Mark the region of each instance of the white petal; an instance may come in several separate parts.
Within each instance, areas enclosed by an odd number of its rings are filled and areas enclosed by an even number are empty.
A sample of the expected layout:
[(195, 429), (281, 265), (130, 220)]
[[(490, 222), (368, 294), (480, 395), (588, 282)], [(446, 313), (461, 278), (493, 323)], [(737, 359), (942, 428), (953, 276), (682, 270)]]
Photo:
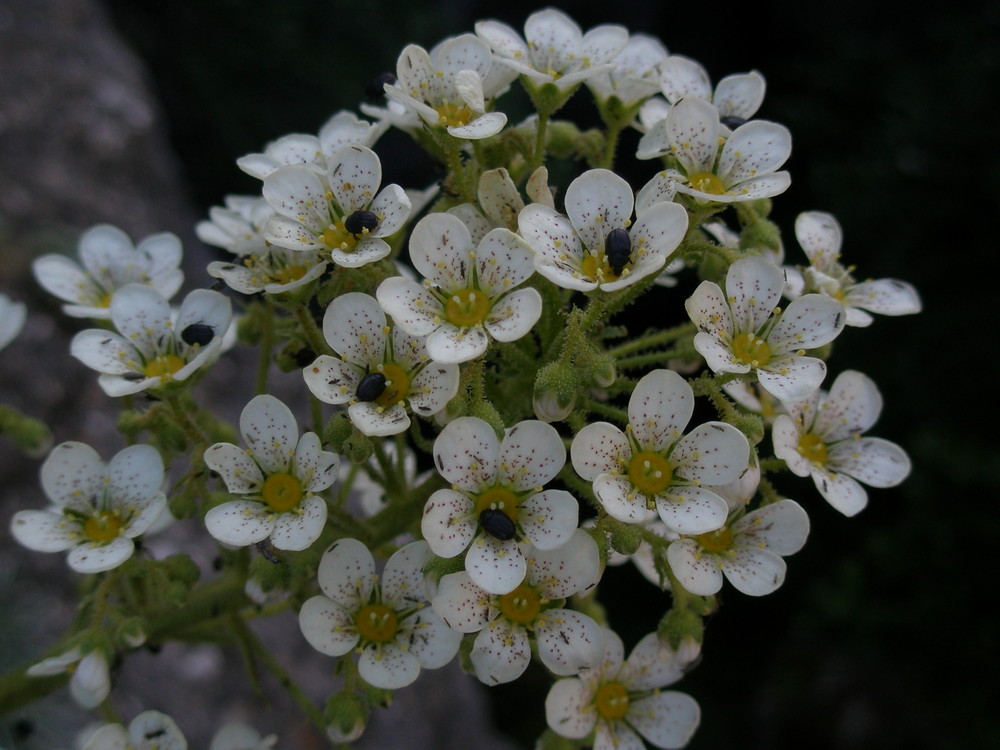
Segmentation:
[(757, 373), (759, 382), (762, 388), (780, 401), (788, 403), (807, 398), (817, 390), (826, 375), (826, 364), (821, 360), (816, 358), (788, 355), (774, 359), (765, 367), (758, 368)]
[(527, 45), (522, 37), (512, 28), (508, 25), (499, 21), (488, 20), (475, 23), (476, 34), (488, 44), (500, 57), (517, 58), (528, 58), (530, 53)]
[(40, 552), (61, 552), (76, 546), (79, 530), (78, 524), (72, 523), (63, 514), (40, 510), (24, 510), (16, 512), (12, 519), (10, 529), (11, 533), (18, 542), (29, 549)]
[(42, 466), (40, 477), (43, 490), (48, 498), (56, 505), (81, 509), (86, 507), (102, 487), (106, 473), (105, 467), (96, 451), (87, 444), (72, 441), (62, 443), (54, 448)]
[(667, 549), (667, 560), (673, 573), (684, 588), (691, 593), (701, 596), (715, 595), (722, 587), (723, 575), (714, 555), (703, 553), (697, 541), (688, 537), (674, 542)]
[[(322, 232), (330, 222), (329, 202), (326, 196), (326, 189), (314, 170), (305, 166), (288, 166), (279, 168), (264, 179), (262, 187), (262, 195), (278, 214), (315, 232)], [(269, 220), (264, 232), (266, 240), (273, 241), (280, 238), (272, 239), (272, 220)]]
[(206, 528), (213, 537), (221, 542), (235, 546), (246, 546), (265, 540), (274, 529), (275, 522), (268, 508), (260, 502), (245, 500), (238, 500), (224, 503), (209, 510), (205, 517)]
[(566, 191), (565, 204), (568, 217), (586, 248), (590, 250), (603, 252), (607, 235), (614, 229), (625, 228), (632, 215), (634, 204), (634, 198), (630, 185), (621, 177), (607, 169), (594, 169), (586, 172), (571, 182)]
[(722, 527), (728, 514), (728, 505), (716, 494), (706, 489), (693, 486), (680, 487), (672, 486), (668, 488), (669, 496), (662, 494), (657, 496), (656, 503), (661, 520), (671, 529), (681, 534), (699, 534), (714, 530)]
[(574, 675), (583, 670), (592, 668), (600, 664), (604, 653), (602, 628), (592, 619), (581, 613), (566, 609), (553, 609), (542, 612), (535, 626), (539, 657), (543, 664), (556, 675), (565, 676)]
[(478, 492), (496, 482), (501, 444), (492, 428), (486, 421), (473, 417), (460, 417), (447, 424), (436, 440), (433, 449), (436, 467), (443, 477), (461, 489), (470, 492)]
[(409, 428), (410, 420), (404, 407), (397, 405), (386, 407), (373, 402), (361, 402), (351, 404), (348, 409), (348, 414), (353, 424), (364, 434), (369, 436), (382, 437), (398, 434)]
[(263, 394), (253, 398), (242, 411), (240, 419), (240, 429), (245, 442), (252, 452), (264, 471), (269, 474), (288, 471), (299, 439), (297, 422), (290, 409), (278, 399), (268, 394)]
[(641, 523), (653, 517), (655, 512), (646, 507), (646, 497), (635, 488), (625, 476), (609, 474), (602, 474), (595, 478), (593, 487), (595, 494), (607, 512), (613, 517), (627, 523)]
[(766, 83), (762, 75), (755, 70), (748, 73), (729, 75), (718, 82), (713, 97), (713, 102), (719, 110), (722, 117), (732, 116), (748, 119), (757, 112), (764, 98)]
[(385, 347), (385, 335), (386, 317), (381, 307), (375, 298), (363, 293), (352, 292), (339, 296), (330, 303), (324, 315), (323, 326), (324, 336), (331, 347), (343, 359), (363, 367), (369, 367), (382, 361)]
[(673, 691), (664, 691), (636, 701), (630, 705), (626, 719), (644, 738), (657, 747), (669, 750), (683, 747), (688, 744), (700, 722), (700, 709), (695, 700), (686, 694)]
[(526, 288), (513, 291), (495, 302), (484, 324), (490, 336), (497, 341), (506, 342), (517, 340), (530, 332), (541, 317), (542, 311), (542, 298), (538, 291), (533, 288)]
[(704, 485), (722, 485), (735, 480), (745, 469), (749, 460), (749, 444), (745, 436), (733, 426), (722, 422), (708, 422), (698, 426), (681, 440), (670, 455), (670, 461), (677, 475)]
[(359, 540), (347, 538), (333, 543), (323, 554), (317, 573), (318, 582), (324, 594), (329, 598), (353, 612), (367, 602), (377, 579), (374, 560), (370, 551)]
[(475, 261), (478, 277), (478, 287), (494, 298), (527, 280), (534, 272), (533, 252), (530, 245), (522, 238), (505, 228), (497, 228), (489, 232), (478, 245)]
[(133, 445), (124, 449), (114, 456), (109, 463), (107, 471), (110, 484), (110, 493), (117, 507), (142, 504), (159, 493), (164, 479), (163, 461), (158, 451), (150, 445)]
[(462, 640), (462, 635), (448, 627), (433, 610), (425, 608), (405, 620), (396, 641), (417, 658), (421, 666), (426, 669), (436, 669), (444, 666), (454, 658), (457, 653)]
[(574, 437), (570, 450), (572, 463), (577, 474), (587, 481), (592, 481), (601, 474), (616, 470), (623, 466), (632, 455), (627, 436), (615, 426), (605, 422), (596, 422), (587, 425)]
[(459, 328), (449, 323), (445, 323), (427, 337), (427, 350), (430, 357), (436, 361), (457, 364), (470, 361), (486, 353), (489, 343), (489, 338), (481, 326)]
[(266, 241), (275, 245), (295, 251), (311, 251), (328, 249), (317, 234), (325, 225), (319, 223), (320, 219), (316, 218), (312, 219), (316, 225), (315, 231), (296, 219), (284, 216), (274, 215), (268, 219), (263, 230), (263, 234)]
[(756, 333), (771, 316), (780, 299), (785, 282), (782, 270), (761, 256), (750, 256), (736, 261), (729, 268), (726, 279), (726, 291), (734, 321), (735, 331), (742, 333)]
[(876, 385), (869, 377), (857, 371), (848, 370), (840, 373), (834, 381), (827, 397), (821, 400), (811, 431), (822, 437), (825, 442), (829, 443), (841, 440), (866, 431), (874, 425), (881, 412), (883, 401)]
[(720, 157), (717, 174), (727, 187), (775, 171), (787, 160), (791, 153), (791, 134), (787, 128), (778, 124), (762, 120), (753, 120), (738, 127), (727, 140)]
[(675, 103), (687, 96), (692, 96), (707, 100), (711, 99), (712, 93), (710, 79), (703, 66), (691, 59), (678, 55), (671, 55), (662, 64), (660, 81), (663, 94), (670, 102)]
[(828, 464), (831, 469), (847, 474), (872, 487), (883, 488), (896, 486), (906, 479), (911, 470), (911, 463), (906, 453), (896, 444), (879, 438), (867, 437), (854, 440), (846, 440), (829, 447)]
[[(168, 716), (156, 711), (144, 711), (136, 716), (129, 725), (130, 747), (140, 750), (187, 750), (187, 742), (174, 721)], [(155, 738), (155, 742), (149, 742), (149, 738)]]
[(306, 385), (314, 396), (325, 403), (336, 404), (348, 403), (356, 398), (357, 388), (366, 371), (360, 366), (326, 355), (322, 355), (302, 371)]
[[(65, 301), (88, 304), (93, 304), (99, 302), (103, 293), (95, 282), (71, 259), (59, 254), (48, 254), (39, 257), (32, 262), (32, 272), (39, 284), (48, 292)], [(109, 311), (105, 309), (105, 317), (109, 316)]]
[(397, 610), (407, 609), (428, 599), (423, 572), (423, 568), (433, 556), (427, 543), (421, 540), (409, 543), (398, 550), (388, 559), (382, 575), (382, 600)]
[(421, 524), (421, 532), (435, 554), (447, 558), (453, 557), (464, 551), (474, 537), (479, 522), (474, 513), (474, 503), (462, 493), (448, 489), (441, 489), (432, 494), (424, 508)]
[(546, 484), (554, 478), (565, 464), (566, 452), (558, 432), (550, 425), (537, 420), (525, 420), (508, 429), (499, 448), (499, 472), (498, 481), (516, 492), (520, 492)]
[(676, 150), (675, 156), (688, 175), (712, 171), (718, 147), (719, 117), (716, 108), (705, 100), (694, 97), (687, 97), (674, 104), (664, 121), (668, 141)]
[(97, 545), (88, 543), (77, 546), (70, 551), (67, 557), (68, 565), (78, 572), (87, 574), (103, 572), (119, 566), (131, 557), (134, 551), (134, 544), (131, 538), (120, 536), (106, 544)]
[(111, 316), (116, 328), (122, 336), (148, 357), (162, 352), (163, 344), (171, 337), (171, 315), (168, 303), (158, 292), (147, 286), (136, 284), (130, 284), (123, 287), (116, 292), (111, 303)]
[(787, 415), (782, 414), (776, 418), (772, 428), (772, 438), (775, 456), (785, 461), (789, 469), (798, 476), (805, 477), (810, 475), (813, 466), (811, 462), (799, 453), (798, 448), (800, 437), (800, 432), (794, 420)]
[(573, 594), (584, 591), (593, 585), (599, 576), (600, 556), (596, 543), (591, 535), (582, 529), (575, 529), (564, 544), (557, 548), (548, 550), (534, 549), (528, 553), (528, 572), (529, 582), (548, 599), (567, 598)]
[(235, 494), (244, 494), (261, 491), (264, 479), (264, 474), (246, 451), (232, 444), (226, 443), (217, 443), (207, 449), (204, 455), (204, 460), (209, 469), (218, 473), (223, 480), (228, 491)]
[(433, 599), (433, 609), (448, 626), (461, 633), (477, 632), (489, 623), (491, 611), (490, 602), (491, 596), (472, 582), (465, 571), (446, 575), (440, 579), (437, 592)]
[(622, 682), (632, 691), (660, 689), (677, 681), (683, 676), (682, 663), (677, 654), (653, 632), (646, 635), (634, 647), (619, 675)]
[(400, 276), (387, 279), (380, 284), (376, 291), (376, 299), (397, 325), (408, 333), (415, 336), (427, 336), (441, 325), (442, 306), (430, 291), (415, 281)]
[(83, 657), (78, 663), (70, 681), (70, 692), (75, 702), (84, 708), (90, 709), (96, 707), (108, 697), (111, 687), (108, 663), (103, 653), (95, 650)]
[(923, 309), (918, 292), (911, 284), (894, 279), (882, 279), (861, 283), (850, 287), (844, 297), (844, 304), (851, 306), (858, 307), (880, 314), (894, 316), (919, 313)]
[(799, 214), (795, 221), (795, 230), (796, 238), (813, 265), (819, 268), (828, 268), (830, 263), (834, 262), (839, 254), (842, 243), (842, 229), (835, 217), (825, 212), (812, 211)]
[(327, 177), (333, 196), (346, 218), (356, 211), (367, 208), (372, 202), (381, 182), (382, 170), (378, 156), (369, 148), (359, 145), (353, 145), (342, 149), (331, 156), (328, 161)]
[(843, 307), (837, 300), (823, 294), (808, 294), (792, 301), (785, 310), (767, 338), (769, 344), (774, 355), (802, 349), (812, 349), (830, 342), (843, 330), (845, 319)]
[(296, 551), (308, 548), (322, 533), (327, 517), (327, 506), (325, 501), (317, 496), (309, 496), (302, 500), (298, 508), (293, 511), (278, 514), (275, 519), (274, 528), (270, 536), (272, 544), (276, 549)]
[(304, 434), (300, 439), (295, 453), (294, 474), (302, 483), (302, 489), (308, 492), (319, 492), (328, 488), (336, 481), (339, 467), (339, 457), (334, 453), (321, 450), (320, 438), (314, 433), (310, 432)]
[(390, 643), (377, 648), (367, 647), (362, 653), (358, 663), (358, 671), (363, 680), (374, 687), (390, 690), (398, 689), (409, 685), (419, 676), (420, 664), (416, 656)]
[(339, 604), (323, 596), (316, 596), (307, 600), (303, 605), (299, 614), (300, 629), (308, 643), (316, 650), (330, 656), (340, 656), (352, 650), (358, 642), (359, 637), (354, 620), (354, 613), (349, 611)]
[(472, 581), (489, 593), (499, 595), (508, 593), (518, 586), (524, 579), (526, 571), (526, 561), (520, 548), (514, 540), (502, 541), (483, 533), (470, 546), (465, 559), (466, 570), (469, 574)]
[(868, 500), (867, 493), (860, 483), (846, 474), (826, 471), (814, 468), (812, 474), (815, 485), (826, 500), (837, 510), (847, 516), (855, 515), (865, 508)]
[(629, 422), (636, 440), (643, 449), (660, 453), (675, 442), (693, 414), (694, 396), (691, 388), (681, 375), (671, 370), (659, 369), (649, 373), (639, 380), (630, 398), (628, 406)]
[(704, 281), (696, 289), (692, 296), (685, 301), (685, 308), (692, 321), (702, 333), (718, 338), (722, 335), (731, 337), (735, 330), (732, 313), (726, 298), (720, 287), (712, 282)]
[(737, 521), (731, 529), (739, 545), (762, 546), (779, 555), (786, 556), (798, 552), (805, 544), (810, 528), (809, 519), (804, 509), (793, 500), (785, 499), (759, 508)]
[(573, 739), (582, 739), (592, 731), (597, 721), (598, 714), (591, 702), (593, 696), (587, 686), (579, 678), (557, 680), (549, 690), (545, 702), (546, 721), (549, 727), (559, 735)]
[(726, 577), (737, 590), (749, 596), (762, 596), (772, 593), (783, 583), (786, 571), (786, 564), (778, 554), (769, 550), (752, 547), (740, 547), (732, 551), (733, 555), (722, 561), (722, 569)]
[(431, 362), (418, 373), (411, 381), (411, 389), (409, 397), (410, 405), (414, 412), (425, 417), (438, 414), (457, 393), (459, 382), (459, 366), (454, 364)]
[(446, 213), (432, 213), (420, 220), (413, 229), (410, 240), (410, 259), (417, 271), (438, 287), (450, 292), (466, 287), (471, 274), (474, 258), (471, 234), (463, 222), (456, 216)]
[(526, 536), (538, 549), (545, 550), (554, 549), (563, 545), (570, 539), (579, 522), (579, 507), (575, 498), (568, 492), (561, 490), (546, 490), (529, 497), (522, 502), (519, 510), (518, 521)]
[(387, 237), (399, 231), (405, 224), (411, 213), (412, 203), (405, 190), (395, 184), (391, 184), (384, 187), (375, 198), (369, 207), (370, 211), (377, 215), (379, 222), (372, 234), (377, 237)]
[(470, 656), (477, 678), (486, 685), (493, 685), (511, 682), (521, 676), (530, 662), (531, 656), (530, 642), (525, 627), (501, 618), (488, 624), (477, 636)]

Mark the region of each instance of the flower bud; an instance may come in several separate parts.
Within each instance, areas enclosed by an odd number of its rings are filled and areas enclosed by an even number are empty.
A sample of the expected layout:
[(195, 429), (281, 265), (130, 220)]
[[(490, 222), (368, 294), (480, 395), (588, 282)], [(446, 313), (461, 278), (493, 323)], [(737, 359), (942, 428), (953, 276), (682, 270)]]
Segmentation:
[(571, 365), (556, 361), (544, 366), (536, 376), (533, 395), (533, 408), (537, 417), (546, 422), (558, 421), (566, 418), (572, 411), (575, 404), (578, 386), (576, 371)]
[(137, 648), (141, 646), (145, 643), (147, 636), (144, 621), (138, 617), (134, 617), (123, 620), (118, 629), (118, 640), (128, 648)]
[(617, 523), (611, 528), (610, 539), (609, 539), (612, 549), (624, 555), (632, 555), (637, 551), (642, 541), (642, 534), (638, 526), (634, 524)]
[(355, 693), (345, 690), (331, 695), (327, 702), (324, 713), (324, 719), (328, 722), (327, 733), (331, 740), (338, 743), (351, 742), (359, 738), (366, 727), (369, 711), (359, 696)]
[(702, 643), (703, 639), (704, 626), (701, 617), (689, 609), (672, 608), (661, 620), (657, 629), (657, 636), (677, 652), (688, 639), (696, 644)]
[(599, 386), (603, 388), (609, 387), (615, 382), (617, 375), (614, 357), (606, 354), (600, 354), (595, 356), (592, 370), (594, 382)]

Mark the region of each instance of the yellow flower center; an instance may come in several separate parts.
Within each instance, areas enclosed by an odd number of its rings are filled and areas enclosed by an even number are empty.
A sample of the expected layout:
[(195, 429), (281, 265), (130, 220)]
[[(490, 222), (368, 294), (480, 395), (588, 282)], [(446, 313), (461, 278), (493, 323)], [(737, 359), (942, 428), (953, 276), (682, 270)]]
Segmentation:
[(509, 593), (500, 597), (499, 607), (503, 616), (509, 620), (524, 625), (528, 625), (534, 621), (541, 609), (541, 596), (529, 585), (523, 583)]
[(110, 304), (113, 296), (110, 292), (101, 296), (97, 301), (95, 307), (106, 308), (110, 307)]
[(473, 289), (462, 289), (452, 295), (444, 305), (444, 316), (449, 322), (458, 327), (471, 327), (482, 323), (488, 315), (490, 310), (490, 300), (484, 292)]
[(380, 371), (386, 379), (385, 387), (381, 395), (376, 398), (375, 402), (382, 405), (394, 405), (407, 397), (410, 389), (411, 382), (407, 372), (395, 363), (385, 363)]
[(802, 435), (797, 446), (799, 453), (807, 459), (821, 466), (826, 464), (828, 457), (828, 452), (826, 443), (817, 435), (813, 433), (807, 433)]
[(299, 280), (306, 274), (307, 270), (306, 266), (290, 266), (275, 271), (272, 276), (276, 281), (282, 284), (287, 284)]
[(518, 497), (510, 490), (503, 487), (493, 487), (480, 494), (476, 501), (475, 512), (477, 516), (484, 510), (491, 509), (502, 511), (507, 517), (516, 522), (518, 507)]
[(438, 115), (438, 124), (443, 127), (460, 127), (468, 124), (473, 118), (473, 111), (466, 105), (461, 105), (448, 103), (444, 103), (436, 108)]
[(626, 715), (629, 705), (629, 700), (627, 691), (621, 683), (615, 682), (609, 682), (599, 688), (594, 699), (594, 705), (598, 712), (604, 719), (612, 721), (621, 719)]
[(716, 195), (721, 195), (726, 193), (725, 188), (721, 180), (714, 174), (707, 172), (700, 172), (689, 176), (689, 183), (692, 188), (701, 192)]
[(347, 252), (352, 252), (357, 243), (357, 237), (345, 229), (343, 218), (328, 226), (320, 236), (320, 238), (326, 247)]
[(84, 534), (91, 542), (106, 543), (111, 541), (120, 536), (123, 524), (117, 513), (103, 511), (87, 519), (83, 528)]
[(627, 471), (629, 479), (634, 486), (646, 495), (655, 495), (666, 489), (672, 482), (673, 472), (671, 464), (663, 457), (655, 453), (644, 451), (635, 454), (629, 462)]
[(703, 550), (709, 553), (717, 554), (726, 551), (732, 546), (733, 538), (732, 534), (728, 527), (698, 535), (694, 537)]
[(360, 609), (355, 618), (355, 624), (362, 638), (370, 642), (383, 643), (390, 641), (397, 633), (399, 626), (397, 615), (391, 608), (383, 604), (369, 604)]
[(172, 354), (166, 354), (155, 358), (147, 363), (144, 369), (144, 374), (148, 378), (161, 376), (168, 380), (171, 376), (185, 365), (184, 360), (177, 356)]
[(767, 365), (771, 358), (771, 352), (768, 343), (751, 332), (735, 336), (732, 342), (732, 352), (737, 359), (756, 368)]
[(293, 475), (285, 473), (277, 473), (271, 475), (265, 480), (262, 495), (263, 501), (273, 510), (277, 512), (287, 512), (298, 506), (303, 494), (300, 481)]
[(597, 256), (591, 253), (587, 253), (581, 262), (580, 270), (582, 275), (587, 278), (594, 281), (613, 281), (618, 279), (619, 275), (610, 268), (605, 255)]

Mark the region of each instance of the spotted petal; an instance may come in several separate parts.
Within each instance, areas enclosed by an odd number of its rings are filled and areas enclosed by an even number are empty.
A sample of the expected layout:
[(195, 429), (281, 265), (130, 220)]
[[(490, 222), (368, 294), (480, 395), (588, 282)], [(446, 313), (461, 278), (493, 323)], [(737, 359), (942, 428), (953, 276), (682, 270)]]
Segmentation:
[(412, 683), (419, 676), (420, 664), (416, 656), (394, 644), (388, 643), (380, 646), (365, 648), (358, 661), (358, 670), (362, 680), (375, 687), (388, 690), (400, 689)]
[(656, 499), (657, 510), (661, 519), (670, 528), (678, 533), (695, 535), (718, 529), (724, 525), (728, 512), (728, 506), (724, 500), (714, 493), (701, 487), (691, 486), (673, 486), (668, 489), (668, 493), (658, 495)]
[(545, 702), (546, 721), (551, 729), (564, 737), (572, 739), (582, 739), (592, 731), (597, 723), (598, 713), (592, 702), (593, 696), (588, 686), (578, 678), (557, 680), (549, 690)]
[(324, 315), (323, 326), (324, 336), (332, 349), (344, 359), (362, 367), (370, 367), (382, 362), (385, 348), (385, 337), (386, 316), (377, 300), (369, 295), (356, 292), (351, 292), (338, 297), (331, 302)]
[(359, 540), (347, 538), (333, 543), (323, 554), (317, 573), (319, 585), (325, 595), (348, 610), (353, 612), (368, 601), (377, 579), (374, 560), (370, 551)]
[(894, 443), (876, 437), (867, 437), (854, 440), (846, 440), (829, 447), (828, 465), (872, 487), (885, 488), (899, 485), (911, 472), (911, 463), (906, 453)]
[(330, 189), (345, 218), (358, 210), (366, 209), (373, 200), (382, 180), (382, 170), (378, 156), (369, 148), (359, 145), (351, 145), (330, 156), (327, 177)]
[(603, 658), (603, 635), (601, 627), (591, 618), (573, 610), (558, 608), (543, 612), (535, 624), (535, 629), (539, 658), (546, 667), (556, 675), (565, 676), (578, 674), (582, 670), (597, 666)]
[(501, 595), (508, 593), (518, 586), (524, 579), (526, 571), (526, 561), (518, 544), (512, 540), (502, 541), (484, 533), (474, 541), (466, 554), (465, 565), (472, 581), (491, 594)]
[(209, 510), (205, 517), (205, 525), (210, 534), (219, 541), (235, 546), (246, 546), (262, 541), (270, 536), (275, 526), (274, 517), (267, 506), (259, 502), (248, 500), (237, 500), (224, 503)]
[(270, 536), (272, 544), (276, 549), (298, 551), (308, 548), (322, 533), (327, 517), (327, 504), (322, 498), (312, 495), (303, 499), (296, 510), (278, 514), (275, 519), (274, 528)]
[(433, 556), (427, 543), (421, 540), (409, 543), (395, 552), (388, 560), (382, 574), (382, 595), (383, 601), (399, 611), (427, 601), (427, 591), (422, 569)]
[(426, 336), (436, 330), (441, 323), (442, 305), (430, 291), (415, 281), (399, 276), (387, 279), (380, 284), (376, 291), (376, 297), (380, 305), (399, 327), (414, 336)]
[(576, 499), (568, 492), (561, 490), (546, 490), (529, 497), (522, 502), (519, 511), (519, 523), (528, 539), (540, 550), (549, 550), (561, 547), (571, 538), (579, 522), (579, 508)]
[(290, 409), (278, 399), (268, 394), (256, 396), (249, 402), (241, 414), (240, 427), (244, 441), (251, 450), (263, 470), (268, 474), (288, 471), (298, 442), (298, 425)]
[(115, 503), (119, 507), (144, 505), (150, 498), (158, 494), (163, 483), (164, 477), (163, 461), (158, 451), (150, 445), (133, 445), (124, 449), (114, 456), (109, 463), (107, 471), (110, 485), (110, 493)]
[(204, 460), (207, 467), (220, 475), (229, 492), (235, 494), (246, 494), (261, 491), (263, 484), (264, 476), (257, 464), (247, 452), (235, 445), (228, 443), (217, 443), (207, 449), (204, 455)]
[(134, 544), (131, 538), (120, 536), (110, 542), (101, 544), (85, 543), (77, 546), (70, 550), (67, 559), (68, 564), (77, 572), (88, 574), (103, 572), (117, 567), (130, 558), (134, 551)]
[(71, 441), (62, 443), (54, 448), (42, 466), (40, 478), (43, 490), (51, 502), (58, 506), (79, 509), (86, 509), (102, 487), (106, 472), (104, 465), (96, 451), (87, 444)]
[(679, 374), (671, 370), (659, 369), (645, 375), (637, 384), (630, 398), (628, 407), (629, 421), (635, 439), (644, 450), (661, 452), (677, 441), (692, 415), (694, 406), (694, 397), (691, 388)]
[(772, 314), (781, 297), (785, 282), (782, 270), (761, 256), (750, 256), (736, 261), (729, 268), (726, 279), (726, 292), (734, 320), (735, 331), (742, 333), (757, 333)]
[(743, 433), (727, 423), (713, 421), (699, 425), (680, 440), (670, 455), (670, 461), (677, 475), (697, 483), (707, 485), (721, 485), (735, 480), (746, 469), (749, 458), (749, 444)]
[(712, 596), (722, 589), (723, 574), (716, 557), (710, 554), (704, 553), (696, 540), (689, 538), (684, 538), (671, 543), (667, 550), (667, 559), (671, 570), (685, 590), (700, 596)]
[(811, 431), (820, 436), (827, 443), (835, 442), (866, 431), (874, 425), (880, 415), (883, 403), (881, 395), (876, 385), (869, 377), (857, 371), (848, 370), (840, 373), (834, 381), (828, 396), (821, 401)]
[(667, 139), (677, 159), (689, 177), (695, 173), (712, 172), (718, 147), (719, 115), (715, 107), (705, 100), (694, 97), (687, 97), (674, 104), (664, 122)]
[(682, 748), (688, 744), (700, 722), (700, 709), (696, 701), (686, 694), (674, 691), (665, 691), (642, 698), (632, 703), (626, 716), (626, 721), (654, 746), (661, 748)]
[(787, 160), (791, 153), (791, 134), (787, 128), (778, 124), (762, 120), (753, 120), (738, 127), (727, 140), (720, 155), (717, 175), (727, 187), (774, 172)]
[(550, 425), (537, 420), (527, 420), (518, 423), (507, 430), (499, 449), (499, 482), (518, 492), (545, 485), (555, 477), (565, 464), (566, 452), (558, 432)]
[(10, 530), (15, 539), (23, 546), (34, 551), (51, 553), (64, 551), (76, 545), (79, 533), (79, 526), (66, 518), (63, 514), (40, 510), (25, 510), (16, 512), (11, 522)]
[(527, 668), (531, 658), (531, 648), (526, 629), (521, 625), (499, 617), (484, 627), (476, 638), (470, 656), (477, 678), (486, 685), (493, 685), (511, 682), (521, 676)]
[(357, 644), (360, 638), (354, 620), (354, 614), (342, 605), (323, 596), (316, 596), (309, 599), (303, 604), (299, 614), (300, 629), (309, 644), (318, 651), (329, 656), (341, 656), (352, 650)]
[(421, 533), (436, 555), (447, 558), (453, 557), (465, 550), (473, 539), (478, 525), (478, 520), (474, 514), (474, 503), (465, 495), (454, 490), (442, 489), (432, 494), (425, 506), (421, 523)]
[(616, 470), (625, 464), (632, 455), (627, 436), (620, 429), (606, 422), (595, 422), (585, 426), (574, 438), (570, 450), (571, 458), (574, 469), (585, 480), (592, 481), (601, 474)]

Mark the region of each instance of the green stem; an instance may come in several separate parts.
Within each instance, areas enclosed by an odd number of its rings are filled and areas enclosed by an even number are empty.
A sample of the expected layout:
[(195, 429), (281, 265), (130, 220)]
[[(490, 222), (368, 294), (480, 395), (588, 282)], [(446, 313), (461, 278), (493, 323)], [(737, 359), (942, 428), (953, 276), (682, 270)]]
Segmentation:
[(169, 408), (171, 418), (183, 431), (194, 447), (192, 453), (196, 456), (200, 456), (199, 449), (208, 444), (208, 437), (191, 417), (185, 405), (180, 401), (179, 394), (168, 390), (163, 395), (163, 401)]
[(620, 133), (622, 128), (616, 124), (609, 125), (606, 137), (605, 150), (601, 160), (600, 166), (610, 170), (613, 166)]
[(545, 148), (547, 135), (547, 131), (550, 115), (548, 112), (539, 112), (534, 151), (528, 172), (529, 174), (542, 165), (544, 161)]
[(670, 360), (682, 357), (690, 351), (687, 347), (679, 347), (671, 349), (624, 358), (617, 361), (617, 366), (622, 369), (638, 369), (657, 364), (665, 364)]
[(257, 315), (256, 319), (260, 327), (260, 350), (256, 380), (256, 391), (258, 395), (267, 393), (267, 384), (274, 343), (274, 307), (268, 295), (264, 295), (265, 315)]
[(294, 306), (294, 314), (305, 339), (311, 350), (318, 356), (322, 354), (329, 354), (330, 350), (323, 335), (306, 304), (302, 304)]
[(696, 326), (692, 323), (684, 323), (673, 328), (647, 333), (633, 338), (626, 342), (608, 350), (608, 354), (616, 358), (645, 349), (653, 348), (662, 344), (669, 343), (679, 338), (696, 333)]

